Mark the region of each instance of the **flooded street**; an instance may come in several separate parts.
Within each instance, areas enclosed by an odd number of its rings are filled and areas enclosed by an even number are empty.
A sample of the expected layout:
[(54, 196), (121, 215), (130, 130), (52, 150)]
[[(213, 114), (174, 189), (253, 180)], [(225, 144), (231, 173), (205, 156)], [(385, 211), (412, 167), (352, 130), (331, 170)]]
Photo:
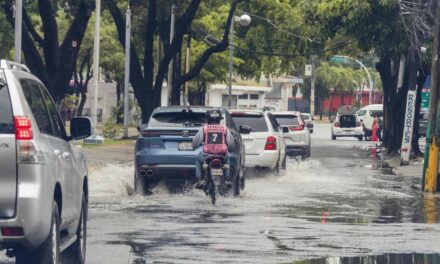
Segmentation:
[(219, 198), (217, 206), (212, 206), (207, 198), (201, 192), (191, 189), (183, 193), (170, 194), (164, 186), (158, 186), (151, 197), (133, 196), (133, 167), (129, 149), (120, 161), (91, 168), (87, 263), (95, 264), (150, 263), (285, 263), (367, 263), (440, 263), (440, 257), (435, 253), (440, 253), (439, 196), (422, 194), (420, 190), (420, 178), (411, 178), (394, 175), (392, 169), (381, 167), (380, 157), (372, 158), (371, 142), (363, 142), (350, 138), (331, 141), (329, 124), (317, 124), (312, 139), (312, 159), (305, 162), (290, 160), (286, 172), (279, 175), (249, 173), (245, 189), (240, 198)]
[(362, 262), (373, 259), (372, 255), (395, 254), (378, 257), (384, 259), (401, 261), (411, 259), (411, 263), (436, 263), (440, 260), (429, 262), (439, 256), (403, 255), (398, 253), (440, 253), (440, 227), (438, 223), (438, 196), (423, 196), (420, 191), (420, 179), (395, 176), (389, 168), (380, 168), (380, 159), (374, 160), (368, 148), (372, 142), (362, 142), (352, 139), (330, 140), (330, 125), (317, 124), (313, 137), (312, 160), (300, 163), (290, 160), (287, 171), (282, 176), (268, 175), (249, 175), (245, 191), (239, 199), (229, 198), (220, 198), (217, 206), (212, 206), (204, 195), (198, 191), (190, 190), (182, 194), (169, 194), (164, 186), (158, 187), (152, 197), (129, 196), (133, 171), (131, 165), (121, 166), (110, 165), (92, 172), (88, 263), (206, 263), (210, 262), (269, 263), (293, 263), (297, 261), (314, 259), (311, 263), (340, 263), (335, 258), (319, 261), (325, 257), (355, 257), (371, 255), (367, 258), (353, 258)]

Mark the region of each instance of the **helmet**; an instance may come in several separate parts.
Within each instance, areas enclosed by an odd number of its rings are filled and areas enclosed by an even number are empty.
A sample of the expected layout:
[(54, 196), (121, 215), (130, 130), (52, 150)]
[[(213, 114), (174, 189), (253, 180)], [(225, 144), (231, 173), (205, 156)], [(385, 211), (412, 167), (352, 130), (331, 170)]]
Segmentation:
[(222, 118), (222, 114), (221, 110), (217, 109), (211, 109), (207, 111), (206, 115), (207, 119), (207, 123), (210, 124), (214, 123), (215, 124), (219, 124)]

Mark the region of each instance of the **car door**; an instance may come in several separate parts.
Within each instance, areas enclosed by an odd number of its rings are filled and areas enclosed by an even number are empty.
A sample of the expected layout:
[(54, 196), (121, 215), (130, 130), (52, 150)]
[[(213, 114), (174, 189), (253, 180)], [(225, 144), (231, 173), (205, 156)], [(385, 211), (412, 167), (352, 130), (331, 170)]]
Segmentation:
[(39, 82), (39, 90), (42, 95), (46, 107), (49, 114), (54, 133), (50, 138), (50, 142), (56, 155), (60, 161), (61, 171), (60, 175), (61, 179), (63, 198), (63, 216), (65, 221), (64, 224), (68, 225), (74, 221), (80, 213), (79, 198), (81, 200), (79, 186), (80, 177), (76, 172), (80, 165), (76, 166), (74, 163), (74, 158), (73, 151), (70, 144), (68, 143), (65, 128), (63, 122), (55, 105), (46, 88)]

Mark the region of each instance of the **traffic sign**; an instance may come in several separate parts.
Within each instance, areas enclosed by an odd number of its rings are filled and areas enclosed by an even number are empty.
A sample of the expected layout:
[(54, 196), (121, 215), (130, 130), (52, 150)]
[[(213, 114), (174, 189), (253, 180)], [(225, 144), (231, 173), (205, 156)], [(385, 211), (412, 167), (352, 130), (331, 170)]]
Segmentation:
[(426, 111), (428, 111), (429, 106), (430, 94), (430, 89), (424, 88), (421, 93), (421, 108)]
[(337, 63), (346, 64), (350, 63), (350, 61), (347, 57), (343, 56), (335, 56), (331, 57), (330, 61), (334, 63)]

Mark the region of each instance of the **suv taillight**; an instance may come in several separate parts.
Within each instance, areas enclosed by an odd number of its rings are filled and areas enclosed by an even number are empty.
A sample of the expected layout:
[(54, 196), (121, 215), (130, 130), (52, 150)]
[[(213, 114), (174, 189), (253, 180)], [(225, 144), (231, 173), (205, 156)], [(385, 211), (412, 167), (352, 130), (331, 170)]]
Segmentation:
[(31, 125), (31, 121), (29, 118), (20, 116), (16, 116), (14, 120), (15, 122), (16, 140), (31, 140), (33, 139), (33, 135)]
[(17, 163), (28, 164), (42, 164), (45, 162), (44, 157), (42, 153), (38, 148), (33, 140), (33, 134), (32, 129), (31, 122), (30, 118), (21, 116), (16, 116), (14, 119), (15, 126), (15, 130), (17, 146)]
[(277, 148), (276, 138), (273, 136), (269, 136), (266, 141), (265, 150), (276, 150)]
[(305, 127), (302, 123), (301, 125), (292, 127), (290, 127), (288, 128), (292, 131), (300, 131), (304, 130)]
[(335, 122), (334, 125), (335, 127), (339, 127), (340, 126), (339, 122)]

